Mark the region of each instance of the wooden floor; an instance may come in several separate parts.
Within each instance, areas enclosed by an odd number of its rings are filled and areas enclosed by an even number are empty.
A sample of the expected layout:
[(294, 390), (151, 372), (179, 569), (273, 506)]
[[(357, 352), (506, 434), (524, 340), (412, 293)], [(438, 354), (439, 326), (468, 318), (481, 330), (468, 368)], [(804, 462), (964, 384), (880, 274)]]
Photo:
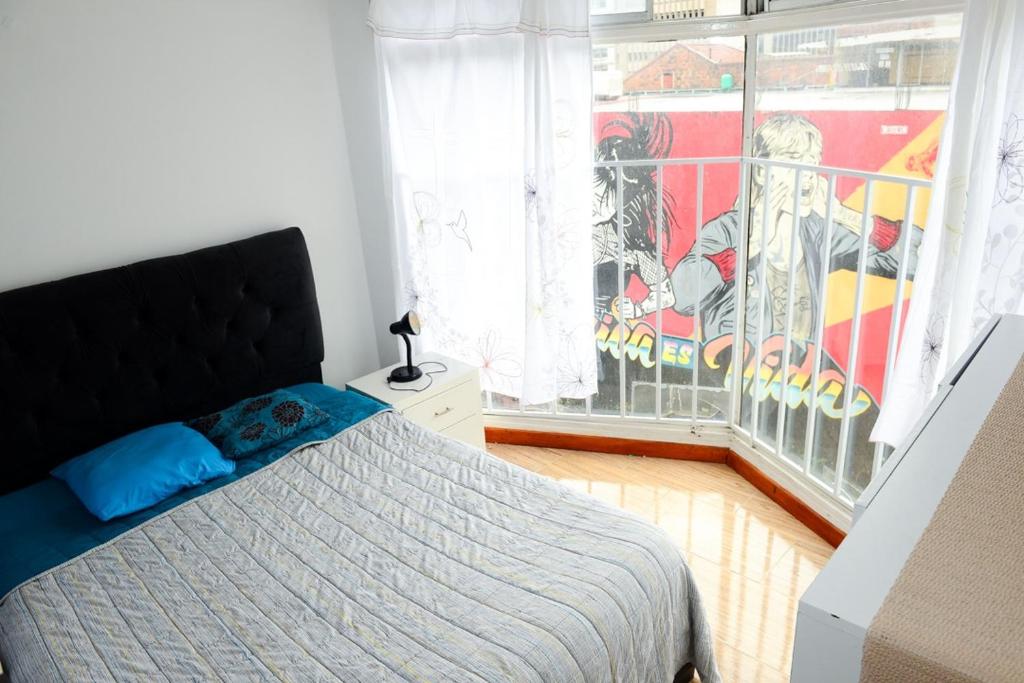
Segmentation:
[(488, 444), (488, 450), (499, 457), (552, 478), (613, 505), (630, 510), (664, 529), (683, 551), (699, 585), (716, 640), (716, 655), (724, 682), (788, 681), (797, 606), (800, 595), (834, 551), (831, 547), (725, 465), (498, 444)]

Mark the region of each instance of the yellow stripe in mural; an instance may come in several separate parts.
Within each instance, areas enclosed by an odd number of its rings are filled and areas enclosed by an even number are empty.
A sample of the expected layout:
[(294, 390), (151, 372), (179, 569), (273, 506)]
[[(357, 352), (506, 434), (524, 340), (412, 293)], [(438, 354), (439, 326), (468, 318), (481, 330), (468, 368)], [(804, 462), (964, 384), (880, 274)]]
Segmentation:
[[(945, 114), (939, 114), (936, 119), (877, 171), (881, 173), (930, 180), (935, 157), (939, 143)], [(894, 220), (902, 220), (904, 216), (907, 190), (905, 186), (891, 183), (875, 183), (872, 205), (873, 213)], [(914, 224), (923, 228), (927, 213), (930, 190), (920, 189), (916, 192), (914, 214)], [(863, 209), (864, 201), (864, 186), (862, 185), (845, 200), (844, 204), (859, 211)]]
[[(825, 327), (851, 320), (855, 303), (853, 293), (856, 287), (856, 271), (840, 270), (831, 273), (829, 277), (825, 316)], [(866, 274), (862, 312), (866, 314), (892, 305), (895, 301), (897, 281), (889, 278)], [(907, 282), (904, 289), (904, 302), (909, 300), (913, 283)], [(904, 304), (904, 315), (907, 313)]]
[[(878, 173), (930, 180), (943, 125), (945, 114), (939, 114), (936, 119), (879, 169)], [(830, 274), (825, 312), (825, 325), (829, 326), (850, 320), (853, 315), (856, 272), (841, 270)], [(872, 213), (893, 220), (903, 220), (907, 194), (907, 186), (892, 183), (875, 183), (872, 202)], [(896, 296), (897, 282), (891, 279), (866, 274), (862, 312), (866, 314), (893, 305)], [(915, 226), (924, 227), (931, 190), (919, 189), (916, 194), (913, 212)], [(863, 211), (865, 188), (863, 184), (842, 203), (858, 211)], [(904, 291), (904, 301), (909, 300), (913, 283), (907, 282)]]

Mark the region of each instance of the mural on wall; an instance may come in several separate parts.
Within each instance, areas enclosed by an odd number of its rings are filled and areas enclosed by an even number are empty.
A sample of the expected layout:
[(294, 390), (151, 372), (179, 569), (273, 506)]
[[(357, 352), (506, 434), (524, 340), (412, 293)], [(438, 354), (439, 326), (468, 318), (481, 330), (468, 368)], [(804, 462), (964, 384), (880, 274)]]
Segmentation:
[[(846, 478), (860, 485), (868, 481), (873, 447), (866, 438), (876, 416), (884, 382), (885, 362), (903, 244), (909, 244), (904, 295), (909, 298), (928, 194), (918, 191), (912, 225), (905, 225), (906, 186), (876, 182), (870, 207), (865, 207), (865, 182), (854, 177), (838, 177), (830, 197), (828, 178), (817, 173), (755, 167), (750, 195), (751, 219), (746, 283), (738, 283), (740, 167), (735, 163), (705, 165), (701, 214), (697, 217), (697, 171), (694, 165), (669, 165), (663, 170), (664, 201), (658, 206), (656, 169), (651, 166), (623, 166), (623, 242), (624, 296), (618, 296), (617, 169), (596, 166), (594, 180), (594, 262), (596, 335), (599, 353), (600, 392), (591, 400), (594, 412), (619, 412), (619, 356), (626, 355), (626, 415), (654, 415), (656, 358), (662, 359), (662, 415), (689, 418), (694, 404), (701, 418), (723, 419), (728, 409), (736, 327), (735, 286), (746, 286), (741, 424), (750, 429), (752, 400), (758, 400), (758, 434), (774, 446), (779, 400), (788, 405), (782, 453), (798, 461), (803, 458), (818, 326), (823, 329), (820, 367), (815, 402), (816, 418), (813, 472), (831, 480), (845, 395), (851, 391), (851, 435)], [(754, 157), (928, 178), (932, 173), (943, 113), (932, 111), (826, 111), (765, 114), (757, 118), (753, 146)], [(597, 161), (738, 155), (742, 123), (738, 112), (601, 112), (594, 115)], [(860, 346), (855, 379), (847, 376), (858, 254), (865, 211), (871, 229), (866, 255)], [(781, 387), (786, 328), (791, 333), (787, 387)], [(656, 326), (660, 303), (663, 335), (658, 349)], [(872, 132), (851, 144), (849, 130)], [(830, 236), (825, 227), (830, 204), (834, 221)], [(662, 260), (657, 259), (658, 225), (661, 229)], [(821, 300), (819, 282), (827, 276), (826, 296)]]

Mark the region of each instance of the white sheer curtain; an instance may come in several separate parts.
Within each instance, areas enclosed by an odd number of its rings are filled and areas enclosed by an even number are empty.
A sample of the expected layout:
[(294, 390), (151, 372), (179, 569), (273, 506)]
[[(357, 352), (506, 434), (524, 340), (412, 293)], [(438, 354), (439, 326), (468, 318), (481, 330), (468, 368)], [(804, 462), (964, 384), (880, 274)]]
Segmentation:
[(1024, 313), (1024, 69), (1024, 4), (1019, 0), (970, 0), (965, 14), (959, 61), (942, 141), (926, 229), (923, 238), (909, 312), (891, 384), (871, 439), (897, 445), (910, 432), (942, 377), (989, 318), (999, 313)]
[(421, 346), (479, 366), (483, 388), (520, 398), (526, 404), (544, 403), (558, 397), (582, 398), (597, 391), (590, 242), (591, 162), (591, 86), (587, 0), (373, 0), (368, 21), (375, 33), (385, 134), (392, 193), (390, 211), (397, 249), (399, 309), (416, 308), (422, 320)]

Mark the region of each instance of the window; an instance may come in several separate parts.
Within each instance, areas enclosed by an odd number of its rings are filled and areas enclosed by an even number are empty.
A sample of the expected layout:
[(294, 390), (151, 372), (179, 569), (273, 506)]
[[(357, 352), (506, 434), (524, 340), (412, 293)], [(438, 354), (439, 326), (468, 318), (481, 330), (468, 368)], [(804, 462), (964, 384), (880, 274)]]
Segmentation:
[[(676, 297), (668, 275), (693, 246), (697, 226), (736, 203), (740, 177), (739, 156), (742, 145), (742, 82), (745, 49), (742, 37), (702, 41), (620, 43), (599, 47), (618, 62), (613, 71), (595, 73), (594, 121), (596, 165), (595, 169), (594, 258), (596, 332), (599, 355), (599, 391), (591, 401), (591, 413), (692, 420), (695, 408), (703, 420), (725, 421), (729, 390), (723, 375), (707, 369), (695, 393), (692, 303)], [(624, 241), (620, 293), (619, 242), (616, 197), (618, 168), (601, 165), (613, 160), (719, 157), (735, 157), (734, 162), (703, 165), (668, 165), (661, 168), (662, 210), (658, 211), (658, 169), (656, 165), (622, 168)], [(698, 169), (704, 198), (710, 197), (704, 205), (697, 199)], [(607, 79), (608, 73), (617, 74), (614, 83)]]
[[(863, 177), (840, 174), (834, 178), (833, 207), (835, 237), (829, 263), (820, 269), (826, 279), (824, 301), (817, 301), (807, 275), (819, 265), (802, 266), (816, 254), (798, 256), (795, 292), (814, 309), (809, 319), (822, 319), (821, 337), (794, 318), (789, 324), (794, 336), (786, 393), (804, 400), (791, 399), (780, 445), (776, 441), (777, 401), (762, 400), (757, 434), (784, 457), (801, 467), (806, 456), (810, 458), (809, 474), (830, 488), (839, 480), (841, 492), (851, 498), (859, 494), (881, 462), (868, 438), (882, 401), (886, 377), (892, 357), (895, 296), (902, 295), (904, 309), (911, 292), (915, 259), (928, 202), (928, 190), (915, 193), (910, 226), (905, 223), (910, 186), (896, 182), (872, 182), (870, 205), (866, 205), (867, 183)], [(960, 30), (960, 15), (943, 15), (877, 23), (845, 25), (810, 31), (765, 34), (758, 37), (753, 156), (781, 156), (791, 161), (930, 181), (955, 66)], [(876, 238), (864, 268), (856, 357), (851, 363), (850, 350), (855, 317), (858, 268), (855, 236), (868, 221)], [(813, 359), (817, 344), (822, 345), (817, 396), (827, 396), (815, 409), (815, 429), (808, 444), (808, 413), (807, 358)], [(822, 235), (826, 202), (819, 202), (804, 218), (804, 231)], [(819, 172), (803, 173), (801, 191), (820, 195), (829, 178)], [(792, 171), (775, 169), (774, 177), (781, 193), (791, 194)], [(751, 418), (751, 391), (743, 394), (744, 419)], [(840, 409), (848, 392), (853, 392), (849, 417)], [(764, 329), (760, 334), (770, 347), (778, 333)], [(752, 212), (760, 210), (756, 179)], [(828, 392), (837, 392), (838, 404), (829, 402)], [(797, 251), (813, 248), (806, 238)], [(905, 260), (904, 282), (898, 281)], [(908, 232), (906, 245), (897, 238)], [(789, 283), (781, 277), (776, 288)]]
[[(771, 0), (768, 10), (789, 9), (784, 20), (771, 15), (743, 16), (746, 0), (593, 0), (595, 20), (593, 63), (594, 199), (593, 230), (595, 341), (598, 351), (598, 392), (588, 400), (561, 400), (550, 406), (519, 406), (500, 396), (489, 397), (490, 407), (582, 416), (600, 422), (616, 418), (694, 429), (727, 429), (836, 504), (848, 506), (878, 470), (887, 453), (867, 440), (882, 401), (913, 285), (916, 252), (925, 223), (929, 190), (959, 47), (960, 15), (919, 13), (914, 17), (863, 21), (872, 4), (850, 2), (800, 15), (807, 0)], [(702, 19), (732, 15), (732, 20), (713, 23)], [(677, 31), (693, 38), (664, 40)]]

